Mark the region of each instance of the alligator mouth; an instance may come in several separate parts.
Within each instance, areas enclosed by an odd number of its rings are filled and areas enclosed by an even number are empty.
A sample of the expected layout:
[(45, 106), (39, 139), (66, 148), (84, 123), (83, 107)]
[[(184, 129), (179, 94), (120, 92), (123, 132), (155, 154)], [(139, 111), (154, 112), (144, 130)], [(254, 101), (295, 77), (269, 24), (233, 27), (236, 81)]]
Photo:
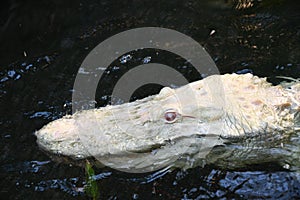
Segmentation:
[[(187, 139), (197, 139), (204, 138), (217, 140), (221, 140), (225, 139), (221, 137), (213, 134), (191, 134), (193, 135), (186, 136), (182, 136), (172, 140), (171, 139), (167, 140), (166, 140), (162, 143), (153, 144), (144, 146), (140, 146), (139, 148), (127, 150), (127, 152), (134, 153), (150, 153), (155, 154), (155, 152), (165, 147), (170, 146), (176, 146), (176, 142), (177, 143), (182, 140)], [(187, 146), (189, 145), (188, 143)]]
[(165, 144), (152, 144), (154, 145), (144, 146), (138, 149), (128, 150), (128, 152), (135, 153), (152, 153), (159, 149), (160, 149), (165, 146), (167, 145)]

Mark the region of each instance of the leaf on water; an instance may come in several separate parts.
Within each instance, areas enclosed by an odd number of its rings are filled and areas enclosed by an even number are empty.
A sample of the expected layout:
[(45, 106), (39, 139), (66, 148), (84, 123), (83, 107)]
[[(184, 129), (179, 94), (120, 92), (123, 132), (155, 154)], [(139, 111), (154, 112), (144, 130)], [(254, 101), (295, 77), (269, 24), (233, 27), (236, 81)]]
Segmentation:
[(99, 189), (96, 180), (94, 179), (95, 173), (92, 167), (92, 166), (88, 160), (86, 160), (86, 164), (85, 168), (86, 174), (86, 182), (85, 191), (88, 196), (92, 197), (93, 200), (97, 199), (97, 198), (99, 195)]

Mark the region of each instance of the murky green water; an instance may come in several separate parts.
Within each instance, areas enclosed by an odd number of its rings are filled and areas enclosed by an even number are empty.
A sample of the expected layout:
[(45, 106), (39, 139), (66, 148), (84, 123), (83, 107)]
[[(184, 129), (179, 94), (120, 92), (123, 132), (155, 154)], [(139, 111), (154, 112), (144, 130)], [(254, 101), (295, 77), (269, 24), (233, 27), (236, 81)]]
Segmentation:
[[(52, 161), (49, 156), (40, 150), (36, 144), (33, 132), (49, 122), (71, 112), (71, 98), (73, 85), (78, 68), (85, 57), (96, 45), (114, 34), (134, 28), (151, 26), (170, 28), (190, 36), (204, 46), (216, 63), (221, 73), (243, 72), (248, 71), (260, 76), (268, 77), (276, 84), (274, 77), (279, 75), (300, 78), (300, 7), (297, 1), (279, 0), (244, 1), (244, 3), (221, 0), (199, 1), (107, 1), (75, 1), (62, 3), (58, 1), (40, 1), (36, 3), (17, 1), (11, 1), (2, 4), (0, 15), (1, 30), (0, 28), (0, 138), (1, 152), (0, 156), (1, 196), (7, 199), (89, 199), (81, 190), (85, 182), (85, 172), (83, 168), (63, 162)], [(262, 198), (293, 199), (300, 198), (300, 175), (271, 164), (227, 171), (210, 166), (183, 171), (178, 171), (144, 174), (128, 174), (105, 168), (96, 170), (101, 199), (207, 199), (211, 198), (224, 199)], [(198, 80), (199, 76), (187, 62), (169, 53), (157, 50), (145, 50), (147, 51), (128, 52), (133, 58), (124, 64), (117, 60), (112, 64), (97, 91), (97, 106), (103, 106), (109, 103), (109, 96), (116, 81), (127, 71), (147, 58), (154, 62), (164, 63), (177, 69), (191, 81)], [(132, 99), (140, 98), (158, 92), (161, 87), (153, 85), (137, 91)]]

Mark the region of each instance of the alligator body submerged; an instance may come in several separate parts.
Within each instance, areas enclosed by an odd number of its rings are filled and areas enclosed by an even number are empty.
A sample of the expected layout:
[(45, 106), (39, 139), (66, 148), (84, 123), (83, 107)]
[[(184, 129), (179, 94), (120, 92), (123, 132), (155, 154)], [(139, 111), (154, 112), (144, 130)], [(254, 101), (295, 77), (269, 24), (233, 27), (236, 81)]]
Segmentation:
[[(281, 148), (282, 142), (276, 143), (299, 129), (300, 97), (300, 84), (296, 83), (287, 88), (280, 86), (273, 86), (264, 79), (250, 74), (239, 75), (235, 74), (226, 74), (224, 75), (213, 75), (203, 79), (175, 89), (165, 87), (158, 94), (134, 102), (82, 111), (76, 113), (51, 122), (36, 132), (37, 142), (41, 148), (49, 152), (70, 157), (76, 159), (82, 159), (90, 157), (94, 157), (107, 166), (129, 172), (146, 172), (156, 170), (168, 166), (192, 167), (199, 164), (198, 161), (208, 158), (212, 149), (219, 146), (225, 146), (232, 141), (239, 140), (256, 142), (242, 146), (248, 153), (257, 146), (267, 148), (265, 143)], [(242, 156), (233, 152), (232, 157)], [(239, 158), (241, 160), (245, 160), (244, 156)]]

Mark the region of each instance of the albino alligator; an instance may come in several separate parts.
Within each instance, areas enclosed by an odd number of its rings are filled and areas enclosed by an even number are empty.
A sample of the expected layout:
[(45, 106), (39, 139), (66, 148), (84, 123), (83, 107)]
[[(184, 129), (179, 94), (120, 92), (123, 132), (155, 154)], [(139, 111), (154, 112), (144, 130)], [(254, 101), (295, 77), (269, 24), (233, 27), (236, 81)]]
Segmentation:
[[(36, 133), (38, 145), (49, 152), (77, 159), (82, 159), (90, 157), (95, 157), (105, 165), (130, 172), (145, 172), (159, 169), (168, 166), (178, 166), (187, 168), (196, 165), (205, 158), (211, 161), (216, 159), (211, 157), (210, 151), (215, 147), (230, 145), (231, 141), (243, 140), (244, 145), (231, 144), (236, 149), (242, 148), (244, 157), (234, 151), (228, 156), (236, 157), (241, 160), (252, 159), (257, 155), (249, 156), (252, 149), (271, 149), (284, 147), (281, 141), (299, 128), (300, 94), (300, 84), (296, 83), (286, 89), (279, 85), (274, 87), (264, 79), (250, 74), (241, 75), (233, 74), (224, 75), (213, 75), (199, 81), (194, 82), (176, 89), (165, 87), (158, 94), (134, 102), (88, 110), (81, 111), (54, 121), (48, 124)], [(213, 153), (220, 159), (223, 150)], [(264, 162), (269, 159), (261, 158)]]

